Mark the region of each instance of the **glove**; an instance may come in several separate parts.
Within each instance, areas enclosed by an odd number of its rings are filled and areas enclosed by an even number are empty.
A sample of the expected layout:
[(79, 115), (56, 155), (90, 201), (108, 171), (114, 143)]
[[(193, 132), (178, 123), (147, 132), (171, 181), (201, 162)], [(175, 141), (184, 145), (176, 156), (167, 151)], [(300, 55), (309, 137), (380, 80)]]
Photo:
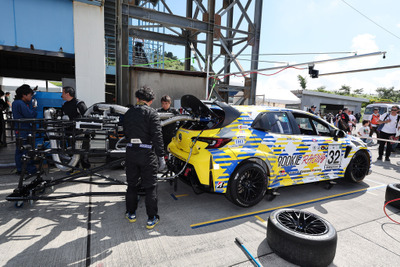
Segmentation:
[(161, 172), (166, 170), (166, 163), (164, 157), (160, 157), (158, 158), (159, 160), (159, 166), (158, 171)]

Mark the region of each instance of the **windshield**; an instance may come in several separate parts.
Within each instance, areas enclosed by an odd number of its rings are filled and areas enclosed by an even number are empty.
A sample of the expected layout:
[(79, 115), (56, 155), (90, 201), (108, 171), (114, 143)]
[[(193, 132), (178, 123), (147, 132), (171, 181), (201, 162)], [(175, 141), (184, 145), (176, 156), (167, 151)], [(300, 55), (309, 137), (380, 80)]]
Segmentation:
[[(365, 113), (363, 114), (370, 115), (373, 113), (374, 108), (378, 107), (376, 105), (375, 107), (371, 106), (373, 107), (368, 107), (365, 109)], [(387, 107), (378, 106), (379, 110), (379, 114), (381, 114), (381, 115), (387, 112)]]

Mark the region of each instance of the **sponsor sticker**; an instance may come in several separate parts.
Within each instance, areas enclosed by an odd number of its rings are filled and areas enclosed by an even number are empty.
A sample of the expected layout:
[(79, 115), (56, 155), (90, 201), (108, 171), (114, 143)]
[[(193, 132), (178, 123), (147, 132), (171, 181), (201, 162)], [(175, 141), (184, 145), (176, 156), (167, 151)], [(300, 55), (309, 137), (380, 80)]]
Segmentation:
[(235, 144), (238, 145), (244, 145), (246, 141), (245, 139), (235, 139)]
[(318, 151), (318, 146), (319, 148), (318, 144), (313, 143), (313, 144), (310, 145), (310, 150), (314, 152), (317, 151)]
[(216, 186), (216, 188), (218, 188), (219, 189), (224, 187), (225, 182), (218, 182)]

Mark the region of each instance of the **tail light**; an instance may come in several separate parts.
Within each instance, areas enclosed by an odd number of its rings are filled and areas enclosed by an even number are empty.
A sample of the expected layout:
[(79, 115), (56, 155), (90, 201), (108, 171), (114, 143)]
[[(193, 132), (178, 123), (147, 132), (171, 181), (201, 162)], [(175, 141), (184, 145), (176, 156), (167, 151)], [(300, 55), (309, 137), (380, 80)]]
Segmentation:
[(227, 138), (211, 138), (201, 137), (197, 139), (199, 140), (198, 141), (204, 142), (208, 143), (208, 146), (205, 148), (208, 149), (220, 148), (224, 146), (232, 140), (233, 139)]

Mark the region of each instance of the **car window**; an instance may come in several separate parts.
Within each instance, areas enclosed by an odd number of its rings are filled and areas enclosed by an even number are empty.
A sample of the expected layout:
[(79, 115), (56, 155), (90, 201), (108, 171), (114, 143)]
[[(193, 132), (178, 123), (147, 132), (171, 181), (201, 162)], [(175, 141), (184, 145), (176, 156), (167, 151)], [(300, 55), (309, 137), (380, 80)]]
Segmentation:
[(322, 136), (330, 136), (330, 131), (329, 127), (316, 120), (313, 120), (313, 123), (317, 131), (317, 135)]
[(317, 134), (312, 126), (311, 122), (309, 117), (301, 117), (297, 114), (294, 114), (295, 118), (296, 121), (299, 127), (301, 134), (308, 135), (315, 135)]
[(293, 112), (292, 113), (299, 128), (301, 134), (306, 135), (331, 136), (330, 130), (330, 127), (324, 122), (312, 116), (303, 113), (299, 113)]
[(289, 121), (288, 114), (285, 112), (267, 112), (263, 113), (260, 113), (254, 121), (252, 125), (253, 128), (274, 133), (285, 134), (293, 134), (293, 131)]

